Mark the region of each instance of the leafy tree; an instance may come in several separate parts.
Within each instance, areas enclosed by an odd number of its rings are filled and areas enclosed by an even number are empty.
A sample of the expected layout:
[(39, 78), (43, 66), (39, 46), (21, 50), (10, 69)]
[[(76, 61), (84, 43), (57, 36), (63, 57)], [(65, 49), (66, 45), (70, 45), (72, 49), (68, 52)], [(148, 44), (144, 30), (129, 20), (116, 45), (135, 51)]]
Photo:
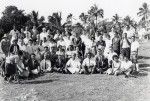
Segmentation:
[(139, 22), (144, 24), (141, 24), (146, 26), (142, 26), (147, 30), (148, 24), (148, 18), (150, 15), (150, 11), (149, 7), (147, 3), (143, 3), (142, 7), (139, 8), (139, 12), (137, 14), (140, 18), (141, 16), (141, 21)]
[(66, 23), (69, 25), (72, 25), (73, 16), (74, 15), (70, 13), (67, 17)]
[(19, 29), (24, 26), (25, 26), (25, 24), (29, 18), (26, 16), (25, 15), (23, 10), (19, 10), (16, 6), (7, 6), (3, 12), (2, 13), (2, 17), (0, 21), (0, 29), (1, 29), (5, 32), (3, 33), (7, 33), (13, 28), (13, 24), (14, 25)]
[(120, 18), (118, 14), (115, 14), (112, 19), (113, 24), (113, 28), (115, 28), (115, 30), (119, 33), (121, 33), (124, 27), (123, 22), (122, 24), (122, 19)]
[(104, 16), (104, 10), (103, 9), (99, 9), (97, 5), (95, 4), (92, 6), (91, 6), (90, 10), (88, 12), (90, 21), (94, 22), (92, 21), (96, 20), (96, 27), (97, 25), (98, 21), (97, 23), (98, 19), (99, 18), (103, 18)]
[(80, 14), (79, 19), (84, 23), (82, 24), (86, 24), (88, 19), (88, 15), (84, 14), (86, 13), (81, 13), (81, 16)]
[(133, 27), (134, 22), (131, 18), (130, 16), (126, 16), (123, 20), (124, 27), (127, 27), (125, 28), (130, 29), (132, 27)]
[(61, 17), (61, 13), (56, 12), (56, 13), (51, 14), (53, 15), (48, 16), (49, 27), (52, 29), (54, 28), (55, 29), (62, 30), (62, 29), (61, 25), (62, 27), (61, 22), (62, 18)]

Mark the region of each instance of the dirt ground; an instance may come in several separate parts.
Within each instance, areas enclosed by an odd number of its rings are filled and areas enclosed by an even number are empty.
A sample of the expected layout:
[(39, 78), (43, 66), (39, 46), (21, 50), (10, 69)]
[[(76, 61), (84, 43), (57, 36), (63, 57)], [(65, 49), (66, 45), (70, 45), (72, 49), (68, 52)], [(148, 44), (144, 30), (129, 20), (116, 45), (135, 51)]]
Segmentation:
[(150, 70), (150, 42), (147, 42), (142, 44), (141, 45), (139, 52), (140, 73), (136, 76), (138, 76), (138, 78), (126, 78), (125, 79), (123, 75), (117, 77), (115, 76), (109, 76), (104, 74), (82, 75), (57, 74), (55, 73), (47, 74), (38, 78), (34, 80), (26, 80), (21, 82), (24, 84), (8, 84), (4, 83), (2, 78), (0, 78), (0, 101), (150, 101)]

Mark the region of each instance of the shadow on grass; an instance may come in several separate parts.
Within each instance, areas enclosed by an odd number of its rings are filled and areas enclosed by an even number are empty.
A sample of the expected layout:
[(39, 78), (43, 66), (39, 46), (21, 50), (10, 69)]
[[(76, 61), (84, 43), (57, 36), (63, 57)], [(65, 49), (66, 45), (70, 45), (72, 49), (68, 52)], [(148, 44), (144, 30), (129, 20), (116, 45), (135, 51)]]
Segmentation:
[(60, 79), (53, 79), (49, 80), (39, 80), (27, 81), (21, 84), (40, 84), (49, 83), (54, 81), (58, 81)]
[(138, 56), (138, 59), (150, 59), (150, 57), (144, 56)]
[(150, 67), (150, 64), (139, 64), (139, 68), (143, 68), (141, 69), (145, 68)]

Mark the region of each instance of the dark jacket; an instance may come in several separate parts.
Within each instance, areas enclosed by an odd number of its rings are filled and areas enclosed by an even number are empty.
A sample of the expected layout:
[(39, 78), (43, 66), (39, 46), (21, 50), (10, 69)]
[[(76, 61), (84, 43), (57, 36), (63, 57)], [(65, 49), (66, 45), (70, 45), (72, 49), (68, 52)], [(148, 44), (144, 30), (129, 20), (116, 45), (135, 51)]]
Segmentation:
[(28, 64), (29, 70), (30, 70), (38, 69), (38, 65), (39, 67), (40, 65), (37, 60), (34, 60), (34, 61), (31, 59), (28, 60)]

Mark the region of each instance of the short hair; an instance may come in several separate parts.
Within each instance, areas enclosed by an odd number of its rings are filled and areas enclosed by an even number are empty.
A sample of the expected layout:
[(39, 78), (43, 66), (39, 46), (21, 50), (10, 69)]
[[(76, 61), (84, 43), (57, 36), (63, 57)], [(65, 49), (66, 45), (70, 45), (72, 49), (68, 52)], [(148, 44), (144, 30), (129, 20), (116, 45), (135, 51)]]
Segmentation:
[(114, 58), (118, 58), (119, 59), (118, 55), (113, 55), (112, 59), (113, 58), (114, 61)]
[(31, 53), (31, 57), (32, 55), (36, 56), (35, 55), (34, 53)]
[(46, 48), (48, 48), (48, 46), (43, 47)]

